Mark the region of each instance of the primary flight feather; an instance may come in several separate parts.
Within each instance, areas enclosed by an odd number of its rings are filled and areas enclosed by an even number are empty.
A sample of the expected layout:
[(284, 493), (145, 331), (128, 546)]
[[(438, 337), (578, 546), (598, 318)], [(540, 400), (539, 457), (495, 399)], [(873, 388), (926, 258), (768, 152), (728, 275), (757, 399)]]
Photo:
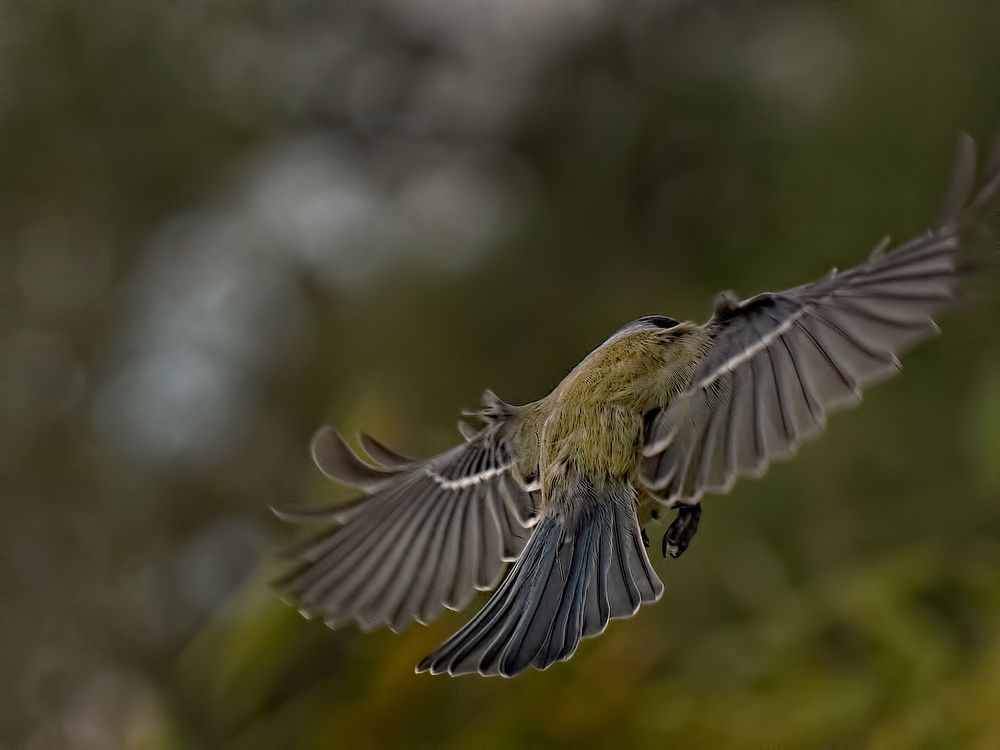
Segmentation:
[(326, 524), (289, 553), (296, 563), (277, 583), (306, 616), (323, 618), (331, 627), (354, 619), (365, 630), (385, 625), (397, 631), (413, 620), (426, 624), (445, 607), (461, 610), (479, 590), (497, 589), (477, 615), (418, 665), (417, 671), (513, 676), (529, 666), (542, 669), (573, 654), (581, 638), (601, 633), (611, 619), (628, 617), (663, 594), (663, 586), (648, 560), (645, 526), (664, 507), (679, 511), (663, 538), (663, 554), (682, 555), (697, 530), (703, 494), (727, 492), (739, 476), (760, 476), (772, 460), (790, 456), (801, 442), (821, 433), (831, 410), (859, 402), (864, 387), (899, 370), (898, 353), (936, 331), (932, 317), (953, 301), (962, 270), (959, 258), (976, 213), (995, 197), (1000, 177), (996, 158), (986, 171), (988, 178), (975, 187), (975, 147), (970, 137), (962, 136), (952, 186), (931, 229), (891, 250), (883, 240), (861, 265), (805, 285), (740, 301), (731, 291), (718, 295), (713, 316), (702, 325), (657, 315), (644, 316), (622, 327), (576, 366), (547, 397), (521, 407), (508, 404), (487, 390), (477, 429), (460, 422), (465, 442), (429, 460), (404, 456), (365, 434), (359, 439), (372, 464), (360, 459), (331, 427), (320, 429), (312, 443), (313, 458), (324, 475), (362, 491), (357, 500), (327, 507), (275, 510), (285, 521)]

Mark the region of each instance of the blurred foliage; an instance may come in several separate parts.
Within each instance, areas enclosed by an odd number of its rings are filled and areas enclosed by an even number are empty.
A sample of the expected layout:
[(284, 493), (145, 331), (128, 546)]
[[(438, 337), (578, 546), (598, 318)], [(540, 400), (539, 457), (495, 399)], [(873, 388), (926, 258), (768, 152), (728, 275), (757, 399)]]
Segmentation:
[(656, 563), (668, 589), (663, 601), (582, 646), (571, 662), (511, 680), (414, 676), (412, 665), (468, 616), (453, 613), (403, 634), (332, 632), (284, 607), (266, 585), (274, 550), (290, 536), (267, 512), (271, 503), (346, 496), (309, 466), (305, 445), (320, 422), (370, 431), (406, 451), (430, 453), (456, 441), (452, 418), (488, 385), (512, 401), (535, 399), (620, 323), (650, 311), (702, 320), (716, 291), (731, 286), (744, 294), (795, 284), (860, 260), (885, 231), (901, 239), (926, 225), (946, 184), (956, 133), (967, 129), (983, 143), (1000, 124), (1000, 4), (884, 0), (556, 2), (233, 0), (222, 3), (47, 0), (5, 4), (3, 16), (3, 343), (0, 482), (3, 491), (0, 744), (19, 747), (603, 747), (636, 744), (719, 747), (997, 747), (1000, 743), (1000, 313), (997, 284), (945, 321), (946, 336), (909, 355), (904, 376), (870, 392), (864, 409), (834, 418), (827, 435), (793, 460), (707, 504), (702, 533), (683, 560)]

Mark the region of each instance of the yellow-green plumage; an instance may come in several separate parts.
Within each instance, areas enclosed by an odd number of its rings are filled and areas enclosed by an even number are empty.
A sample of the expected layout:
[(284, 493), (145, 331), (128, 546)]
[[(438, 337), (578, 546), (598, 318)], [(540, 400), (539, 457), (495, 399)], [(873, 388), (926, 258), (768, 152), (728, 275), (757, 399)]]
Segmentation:
[(515, 450), (522, 477), (530, 477), (537, 469), (540, 475), (542, 508), (551, 499), (555, 487), (571, 469), (598, 482), (607, 479), (634, 481), (641, 449), (640, 441), (643, 417), (651, 409), (668, 407), (671, 399), (687, 387), (702, 356), (708, 337), (705, 329), (692, 323), (682, 323), (667, 330), (652, 325), (630, 328), (614, 336), (580, 362), (546, 398), (526, 406), (518, 416), (519, 424), (513, 429)]

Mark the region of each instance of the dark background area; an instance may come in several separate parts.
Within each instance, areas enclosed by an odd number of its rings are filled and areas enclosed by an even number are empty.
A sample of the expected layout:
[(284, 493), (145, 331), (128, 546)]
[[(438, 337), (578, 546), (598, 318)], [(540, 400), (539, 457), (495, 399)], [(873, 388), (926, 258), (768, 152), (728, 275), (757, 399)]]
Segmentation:
[(907, 356), (904, 376), (869, 391), (864, 408), (833, 418), (827, 435), (759, 480), (707, 501), (700, 536), (682, 560), (654, 562), (667, 587), (664, 600), (581, 647), (571, 662), (512, 680), (414, 676), (413, 664), (469, 616), (452, 613), (401, 634), (331, 631), (283, 606), (268, 587), (274, 550), (292, 538), (267, 506), (349, 496), (310, 466), (306, 443), (320, 423), (370, 432), (405, 451), (426, 455), (455, 443), (454, 417), (488, 386), (512, 402), (536, 399), (620, 323), (649, 312), (704, 320), (715, 292), (731, 286), (744, 295), (799, 283), (859, 261), (885, 232), (903, 240), (929, 223), (946, 186), (959, 130), (987, 143), (1000, 124), (1000, 3), (881, 0), (774, 2), (468, 2), (447, 0), (152, 2), (7, 2), (2, 15), (2, 331), (0, 743), (14, 747), (510, 747), (514, 746), (983, 747), (1000, 746), (1000, 298), (998, 286), (943, 321), (945, 335)]

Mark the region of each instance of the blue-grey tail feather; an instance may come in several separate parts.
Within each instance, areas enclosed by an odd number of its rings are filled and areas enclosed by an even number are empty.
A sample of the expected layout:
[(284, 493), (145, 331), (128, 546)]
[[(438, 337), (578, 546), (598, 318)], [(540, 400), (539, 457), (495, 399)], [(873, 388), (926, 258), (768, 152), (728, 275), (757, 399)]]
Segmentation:
[(664, 590), (646, 555), (636, 515), (634, 490), (625, 482), (595, 486), (587, 479), (574, 478), (560, 491), (568, 496), (553, 499), (551, 512), (544, 514), (510, 573), (480, 612), (466, 625), (419, 664), (417, 671), (513, 676), (531, 665), (541, 670), (574, 654), (581, 638), (602, 632), (610, 619), (632, 616), (642, 603), (657, 600)]

